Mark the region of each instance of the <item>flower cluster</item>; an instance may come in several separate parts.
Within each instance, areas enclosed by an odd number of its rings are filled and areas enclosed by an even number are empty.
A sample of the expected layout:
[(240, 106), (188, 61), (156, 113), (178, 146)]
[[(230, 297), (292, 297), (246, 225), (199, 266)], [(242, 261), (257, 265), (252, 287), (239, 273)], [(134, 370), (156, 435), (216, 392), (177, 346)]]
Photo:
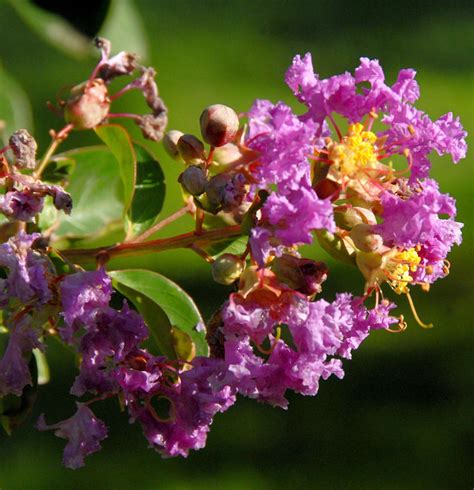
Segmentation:
[[(70, 469), (82, 466), (86, 456), (99, 450), (108, 428), (89, 407), (102, 400), (115, 396), (131, 421), (139, 423), (149, 444), (165, 456), (186, 456), (190, 450), (203, 448), (214, 416), (235, 404), (237, 394), (286, 409), (288, 390), (305, 395), (316, 395), (321, 380), (344, 375), (343, 363), (373, 330), (402, 331), (407, 327), (403, 317), (391, 314), (396, 304), (384, 296), (383, 289), (406, 296), (418, 323), (427, 328), (415, 311), (409, 288), (419, 284), (424, 291), (450, 271), (447, 256), (454, 244), (461, 244), (461, 223), (456, 222), (455, 199), (440, 192), (437, 182), (430, 177), (429, 153), (450, 154), (455, 163), (466, 155), (465, 133), (458, 119), (449, 113), (434, 121), (413, 106), (420, 94), (414, 70), (401, 70), (394, 84), (388, 86), (378, 61), (364, 58), (354, 74), (346, 73), (321, 80), (314, 72), (310, 55), (296, 56), (286, 75), (286, 83), (306, 109), (300, 116), (284, 103), (257, 100), (245, 115), (219, 103), (205, 108), (200, 119), (202, 139), (173, 129), (164, 135), (163, 145), (172, 157), (186, 164), (179, 178), (187, 206), (173, 217), (194, 214), (195, 230), (187, 234), (150, 242), (140, 243), (171, 220), (171, 216), (129, 242), (89, 252), (97, 260), (97, 270), (86, 272), (75, 258), (87, 255), (88, 250), (55, 250), (53, 232), (41, 236), (37, 218), (48, 195), (56, 208), (70, 214), (73, 200), (61, 186), (41, 181), (55, 146), (74, 129), (92, 129), (114, 117), (131, 117), (148, 139), (161, 140), (167, 121), (167, 110), (157, 91), (154, 69), (137, 66), (136, 57), (124, 51), (110, 58), (110, 42), (97, 40), (103, 56), (87, 81), (72, 90), (70, 99), (63, 104), (67, 126), (53, 137), (53, 148), (37, 165), (35, 141), (24, 129), (15, 133), (0, 154), (0, 176), (6, 192), (0, 197), (0, 212), (19, 226), (0, 247), (0, 299), (5, 330), (10, 334), (0, 365), (0, 396), (23, 396), (27, 387), (36, 383), (30, 371), (33, 354), (44, 352), (47, 338), (54, 336), (76, 353), (80, 369), (70, 393), (78, 398), (74, 416), (49, 426), (42, 414), (37, 423), (38, 430), (54, 430), (56, 435), (67, 440), (63, 461)], [(192, 332), (206, 339), (211, 355), (196, 355), (191, 335), (172, 323), (167, 332), (172, 351), (153, 352), (150, 328), (139, 305), (152, 299), (128, 295), (114, 283), (106, 268), (111, 253), (138, 251), (187, 246), (210, 263), (214, 281), (233, 288), (227, 300), (206, 324), (199, 323)], [(343, 291), (330, 301), (319, 297), (330, 272), (325, 263), (301, 257), (299, 247), (317, 240), (332, 257), (359, 268), (364, 284), (358, 296)], [(110, 113), (111, 101), (132, 89), (141, 90), (152, 114), (142, 116)], [(211, 245), (228, 237), (244, 240), (241, 252), (215, 252)], [(109, 82), (119, 76), (131, 76), (138, 69), (139, 75), (114, 95), (109, 95)], [(192, 345), (185, 356), (181, 353), (179, 341)], [(397, 158), (407, 162), (399, 169), (391, 161)], [(376, 305), (368, 307), (369, 297)]]

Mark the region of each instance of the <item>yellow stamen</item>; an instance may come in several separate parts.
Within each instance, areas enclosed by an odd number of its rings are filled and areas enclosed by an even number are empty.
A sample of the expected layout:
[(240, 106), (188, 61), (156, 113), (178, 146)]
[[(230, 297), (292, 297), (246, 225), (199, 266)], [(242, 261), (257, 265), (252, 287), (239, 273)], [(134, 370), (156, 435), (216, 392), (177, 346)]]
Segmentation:
[(375, 145), (378, 137), (371, 131), (367, 131), (361, 123), (349, 124), (347, 135), (343, 137), (339, 143), (331, 142), (328, 146), (328, 158), (333, 161), (343, 174), (350, 175), (359, 170), (377, 163), (377, 157)]
[(421, 321), (419, 317), (415, 308), (413, 300), (410, 295), (409, 292), (405, 292), (411, 309), (414, 317), (418, 324), (423, 328), (428, 329), (433, 328), (434, 325), (431, 323), (427, 324)]

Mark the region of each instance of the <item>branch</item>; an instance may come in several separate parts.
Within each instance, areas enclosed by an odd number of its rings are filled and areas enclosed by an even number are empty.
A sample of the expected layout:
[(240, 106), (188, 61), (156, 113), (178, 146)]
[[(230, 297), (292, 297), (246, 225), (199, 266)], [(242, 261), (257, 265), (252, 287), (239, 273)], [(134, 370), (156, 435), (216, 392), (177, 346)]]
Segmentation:
[(202, 232), (199, 236), (192, 232), (172, 237), (148, 241), (143, 243), (125, 243), (107, 247), (102, 247), (87, 249), (76, 249), (62, 250), (61, 255), (75, 263), (93, 263), (99, 261), (104, 263), (111, 259), (120, 257), (139, 256), (179, 248), (189, 248), (195, 246), (202, 247), (208, 244), (243, 235), (240, 225), (235, 225)]

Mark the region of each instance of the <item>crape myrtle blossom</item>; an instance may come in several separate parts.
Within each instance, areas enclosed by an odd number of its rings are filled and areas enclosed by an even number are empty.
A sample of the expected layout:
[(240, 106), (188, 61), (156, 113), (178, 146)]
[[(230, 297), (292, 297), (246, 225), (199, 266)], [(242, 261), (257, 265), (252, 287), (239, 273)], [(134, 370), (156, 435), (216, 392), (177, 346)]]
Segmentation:
[[(47, 316), (47, 312), (50, 307), (48, 303), (54, 299), (53, 274), (53, 267), (49, 259), (41, 249), (34, 247), (41, 237), (39, 233), (29, 234), (22, 231), (0, 246), (0, 267), (4, 269), (5, 277), (0, 280), (0, 304), (2, 308), (4, 323), (10, 334), (6, 348), (0, 361), (0, 396), (11, 394), (20, 396), (25, 385), (32, 385), (32, 379), (28, 365), (34, 348), (43, 349), (43, 344), (40, 339), (42, 332), (41, 326)], [(54, 306), (50, 313), (54, 314)]]
[(31, 304), (44, 305), (53, 298), (49, 283), (53, 273), (51, 264), (46, 255), (39, 250), (35, 249), (34, 245), (41, 237), (40, 233), (27, 234), (21, 230), (17, 235), (11, 238), (0, 246), (0, 266), (8, 270), (6, 279), (0, 279), (0, 305), (7, 306), (10, 301), (20, 302), (24, 305)]
[(331, 202), (327, 199), (320, 199), (311, 185), (310, 168), (307, 157), (312, 150), (316, 133), (326, 134), (325, 129), (312, 121), (303, 122), (294, 114), (290, 108), (281, 102), (275, 105), (267, 101), (261, 100), (256, 102), (248, 113), (249, 127), (246, 145), (260, 154), (250, 168), (252, 178), (257, 182), (253, 185), (254, 189), (270, 189), (273, 184), (278, 188), (270, 194), (261, 211), (262, 215), (257, 227), (252, 231), (250, 242), (254, 256), (262, 266), (270, 254), (281, 255), (282, 248), (312, 242), (311, 232), (316, 229), (334, 229)]
[[(286, 408), (288, 403), (284, 395), (288, 389), (306, 395), (316, 395), (320, 379), (326, 379), (333, 373), (341, 379), (344, 375), (341, 358), (351, 359), (352, 350), (357, 349), (372, 329), (386, 329), (399, 320), (389, 314), (395, 304), (384, 301), (371, 311), (363, 305), (363, 300), (346, 293), (338, 295), (332, 303), (322, 300), (312, 302), (302, 295), (293, 291), (284, 289), (278, 293), (260, 287), (245, 297), (238, 293), (233, 294), (222, 310), (222, 332), (224, 336), (225, 358), (229, 372), (226, 379), (230, 384), (234, 384), (238, 393), (278, 406)], [(287, 327), (292, 339), (291, 346), (280, 338), (282, 326)], [(262, 343), (267, 339), (270, 345), (269, 349), (262, 348)]]
[[(387, 245), (407, 248), (418, 247), (417, 254), (422, 259), (414, 277), (415, 281), (431, 283), (437, 279), (446, 275), (444, 262), (453, 245), (460, 245), (462, 239), (461, 232), (462, 224), (453, 220), (456, 214), (455, 199), (448, 195), (440, 193), (438, 184), (431, 178), (412, 186), (411, 195), (404, 198), (387, 192), (380, 197), (383, 210), (381, 217), (383, 222), (375, 227), (377, 233), (381, 235)], [(441, 220), (440, 215), (449, 217)]]
[(55, 430), (55, 435), (68, 441), (64, 451), (63, 459), (63, 463), (67, 468), (76, 469), (84, 466), (84, 457), (101, 449), (100, 442), (107, 437), (107, 429), (103, 421), (97, 418), (91, 410), (86, 404), (76, 403), (77, 409), (76, 413), (70, 418), (55, 424), (47, 425), (43, 414), (37, 421), (37, 427), (40, 431), (51, 430)]
[[(455, 201), (429, 177), (430, 153), (450, 154), (455, 163), (466, 155), (465, 133), (458, 119), (449, 113), (434, 121), (413, 106), (421, 94), (413, 69), (402, 69), (392, 86), (387, 84), (379, 61), (363, 58), (353, 74), (348, 72), (322, 80), (314, 71), (310, 55), (296, 56), (284, 79), (305, 111), (300, 115), (284, 103), (258, 100), (242, 115), (219, 103), (205, 108), (199, 121), (202, 138), (173, 129), (164, 136), (165, 149), (185, 166), (178, 179), (186, 206), (152, 225), (139, 233), (135, 228), (135, 204), (127, 211), (126, 238), (120, 243), (94, 248), (61, 248), (71, 237), (62, 234), (59, 220), (40, 234), (45, 197), (68, 215), (72, 210), (71, 196), (60, 185), (41, 181), (57, 147), (74, 130), (94, 129), (115, 118), (132, 118), (148, 139), (161, 140), (167, 121), (167, 109), (159, 94), (154, 69), (138, 65), (136, 55), (123, 51), (112, 57), (109, 41), (97, 39), (102, 57), (86, 81), (74, 87), (62, 106), (67, 125), (57, 133), (52, 131), (52, 144), (37, 165), (35, 140), (24, 130), (17, 131), (0, 152), (0, 178), (5, 188), (0, 197), (0, 210), (9, 220), (0, 231), (9, 238), (0, 245), (0, 298), (6, 343), (0, 362), (0, 396), (25, 397), (37, 384), (30, 371), (52, 336), (67, 346), (77, 357), (78, 373), (69, 392), (78, 399), (73, 416), (49, 426), (42, 415), (36, 426), (67, 440), (62, 461), (69, 469), (82, 467), (87, 456), (99, 450), (108, 433), (105, 423), (94, 415), (91, 406), (114, 397), (130, 422), (139, 424), (149, 445), (165, 457), (183, 456), (204, 447), (214, 416), (229, 409), (240, 395), (286, 409), (288, 391), (315, 396), (323, 379), (345, 376), (346, 362), (373, 330), (398, 332), (408, 328), (403, 316), (394, 316), (392, 297), (406, 297), (420, 326), (431, 327), (419, 320), (409, 290), (415, 285), (428, 292), (430, 284), (449, 273), (447, 257), (453, 245), (461, 243), (461, 224), (456, 221)], [(190, 298), (172, 283), (145, 270), (107, 271), (113, 258), (186, 247), (210, 264), (213, 280), (232, 289), (227, 299), (206, 324)], [(326, 263), (302, 257), (299, 246), (315, 241), (336, 260), (359, 269), (362, 278), (359, 293), (340, 292), (331, 300), (320, 295), (330, 272)], [(151, 113), (144, 115), (110, 112), (113, 102), (130, 90), (140, 90)], [(177, 236), (148, 240), (151, 235), (184, 215), (194, 216), (194, 230)], [(113, 79), (132, 76), (116, 93), (110, 93)], [(401, 154), (407, 162), (398, 170), (390, 159)], [(96, 263), (96, 270), (84, 271), (89, 259)], [(180, 319), (180, 304), (191, 318)], [(154, 306), (163, 314), (151, 316)]]
[(17, 321), (13, 320), (13, 325), (10, 330), (10, 335), (6, 349), (0, 362), (0, 396), (12, 394), (20, 397), (26, 385), (32, 385), (32, 378), (28, 364), (31, 357), (32, 350), (35, 348), (44, 348), (39, 338), (41, 334), (41, 329), (33, 326), (32, 318), (27, 314)]
[[(321, 125), (326, 117), (332, 118), (333, 113), (341, 115), (351, 123), (361, 122), (366, 115), (381, 113), (381, 120), (388, 128), (377, 133), (378, 138), (384, 138), (391, 154), (403, 154), (408, 149), (413, 159), (411, 165), (411, 179), (427, 177), (430, 166), (428, 155), (434, 150), (441, 155), (447, 153), (451, 155), (455, 163), (465, 157), (467, 147), (465, 141), (466, 134), (457, 118), (450, 113), (444, 115), (434, 122), (422, 111), (415, 108), (412, 104), (418, 99), (420, 91), (417, 83), (414, 79), (416, 71), (412, 70), (401, 70), (397, 80), (392, 86), (386, 85), (384, 73), (377, 60), (361, 59), (361, 64), (356, 68), (354, 76), (348, 72), (325, 79), (320, 79), (313, 71), (311, 56), (308, 52), (303, 59), (297, 55), (286, 75), (286, 82), (300, 101), (309, 108), (303, 118), (312, 120)], [(371, 85), (367, 87), (360, 85), (367, 84)]]
[(223, 360), (203, 357), (196, 357), (186, 370), (179, 370), (165, 359), (151, 356), (145, 351), (138, 351), (132, 354), (129, 366), (122, 368), (118, 375), (120, 385), (124, 393), (124, 402), (128, 409), (132, 422), (139, 421), (150, 445), (166, 456), (187, 456), (190, 449), (199, 449), (204, 447), (213, 417), (218, 412), (225, 412), (235, 401), (234, 388), (221, 382), (226, 372)]
[[(168, 456), (187, 455), (189, 449), (198, 449), (204, 446), (209, 426), (215, 413), (224, 411), (235, 402), (234, 389), (227, 385), (218, 387), (218, 379), (223, 377), (225, 365), (223, 361), (204, 357), (196, 358), (188, 365), (176, 364), (164, 357), (155, 357), (139, 346), (148, 336), (148, 329), (140, 316), (125, 304), (121, 310), (115, 310), (109, 306), (112, 291), (110, 279), (103, 269), (92, 272), (81, 272), (69, 275), (63, 280), (60, 288), (65, 324), (60, 330), (63, 339), (78, 350), (81, 356), (80, 374), (76, 379), (71, 390), (72, 394), (79, 396), (89, 393), (102, 397), (119, 396), (129, 411), (132, 422), (138, 421), (142, 425), (145, 435), (153, 447)], [(170, 404), (168, 415), (163, 418), (155, 411), (154, 404), (165, 398)], [(92, 438), (84, 426), (84, 431), (74, 435), (78, 437)], [(70, 453), (71, 447), (66, 447), (64, 459), (73, 457)], [(96, 430), (94, 423), (90, 428)], [(54, 427), (62, 427), (61, 423)]]

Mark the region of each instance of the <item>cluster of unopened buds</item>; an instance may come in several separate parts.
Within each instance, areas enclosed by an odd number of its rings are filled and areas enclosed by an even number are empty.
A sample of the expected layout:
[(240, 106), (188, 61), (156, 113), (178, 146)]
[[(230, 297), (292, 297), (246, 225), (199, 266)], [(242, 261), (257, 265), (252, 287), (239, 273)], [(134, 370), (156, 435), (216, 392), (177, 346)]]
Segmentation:
[[(153, 69), (138, 67), (135, 56), (124, 52), (110, 58), (110, 43), (100, 39), (102, 58), (87, 81), (73, 89), (69, 101), (62, 103), (67, 126), (53, 135), (53, 142), (41, 161), (36, 161), (36, 142), (24, 129), (14, 133), (1, 153), (1, 177), (6, 192), (0, 197), (0, 211), (9, 221), (2, 229), (0, 297), (4, 330), (10, 336), (0, 363), (0, 397), (22, 397), (36, 382), (32, 373), (35, 356), (46, 348), (47, 339), (53, 336), (77, 352), (81, 364), (70, 393), (79, 398), (74, 416), (49, 426), (42, 415), (36, 426), (41, 430), (52, 429), (68, 442), (64, 452), (64, 464), (72, 469), (83, 465), (85, 456), (98, 450), (107, 433), (106, 425), (93, 414), (91, 404), (115, 396), (132, 421), (140, 424), (149, 443), (165, 456), (187, 455), (190, 449), (203, 448), (214, 415), (231, 407), (239, 394), (286, 409), (286, 390), (315, 396), (321, 379), (344, 376), (343, 363), (373, 330), (403, 331), (407, 324), (403, 316), (395, 316), (393, 298), (406, 297), (417, 323), (428, 329), (416, 313), (410, 291), (418, 285), (424, 291), (450, 271), (447, 256), (454, 244), (460, 244), (462, 224), (455, 221), (455, 199), (440, 192), (437, 182), (430, 177), (429, 153), (450, 154), (455, 163), (466, 155), (465, 133), (459, 121), (450, 112), (435, 121), (413, 106), (420, 94), (413, 69), (401, 70), (395, 83), (387, 86), (379, 61), (363, 58), (354, 75), (346, 73), (322, 80), (314, 73), (310, 54), (295, 57), (284, 79), (306, 111), (300, 116), (284, 103), (258, 99), (248, 112), (240, 114), (220, 103), (206, 108), (200, 118), (201, 138), (174, 130), (165, 133), (168, 112), (157, 92)], [(49, 196), (57, 209), (74, 214), (71, 197), (61, 186), (41, 180), (57, 147), (73, 130), (98, 128), (114, 117), (129, 117), (139, 125), (146, 138), (162, 142), (170, 156), (185, 163), (179, 179), (186, 207), (133, 240), (100, 249), (56, 249), (54, 228), (41, 231), (38, 216)], [(108, 260), (117, 256), (179, 247), (189, 248), (209, 263), (215, 282), (232, 288), (228, 299), (209, 321), (195, 326), (195, 332), (206, 339), (210, 355), (196, 355), (192, 348), (184, 355), (168, 356), (143, 345), (150, 335), (149, 326), (131, 297), (118, 310)], [(359, 269), (362, 278), (359, 297), (344, 291), (329, 299), (320, 298), (329, 270), (323, 262), (301, 257), (298, 247), (315, 241), (334, 258)], [(141, 90), (152, 113), (144, 116), (110, 113), (111, 102), (132, 88)], [(194, 216), (195, 228), (187, 234), (147, 242), (146, 237), (186, 213)], [(138, 69), (140, 75), (112, 96), (107, 84), (118, 76), (132, 76)], [(216, 253), (210, 249), (224, 241), (240, 248)], [(84, 258), (96, 260), (98, 269), (86, 271), (81, 266)], [(404, 162), (397, 169), (392, 162)]]

